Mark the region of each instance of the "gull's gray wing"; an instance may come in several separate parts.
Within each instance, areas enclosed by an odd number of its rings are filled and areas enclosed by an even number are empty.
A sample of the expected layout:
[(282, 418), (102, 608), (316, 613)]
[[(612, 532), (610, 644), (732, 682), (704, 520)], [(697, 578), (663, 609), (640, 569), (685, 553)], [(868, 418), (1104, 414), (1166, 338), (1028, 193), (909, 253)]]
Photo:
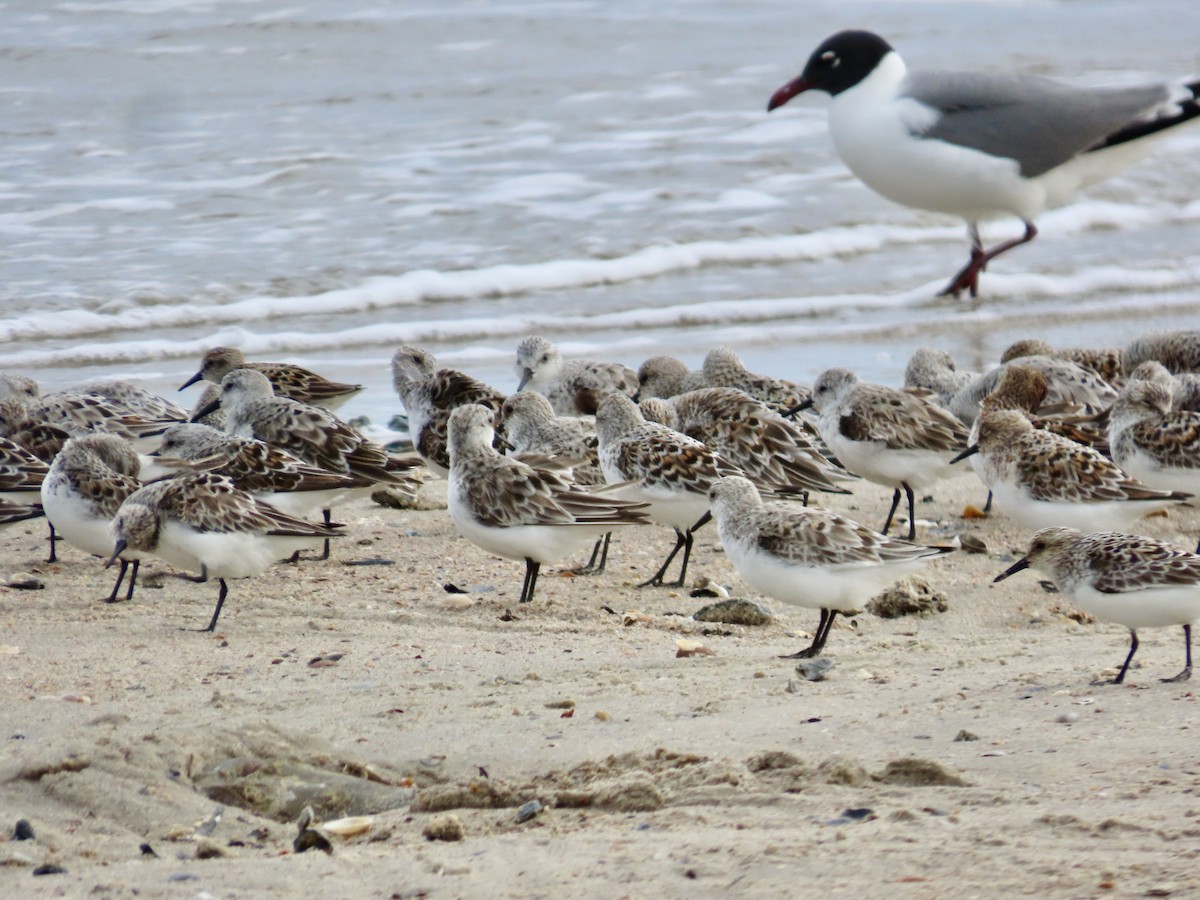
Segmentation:
[(1122, 88), (1082, 89), (1035, 76), (1001, 75), (955, 72), (929, 71), (909, 73), (902, 86), (901, 93), (937, 110), (941, 117), (920, 135), (1016, 160), (1024, 177), (1038, 177), (1075, 156), (1105, 142), (1109, 136), (1152, 114), (1170, 98), (1170, 89), (1164, 84)]

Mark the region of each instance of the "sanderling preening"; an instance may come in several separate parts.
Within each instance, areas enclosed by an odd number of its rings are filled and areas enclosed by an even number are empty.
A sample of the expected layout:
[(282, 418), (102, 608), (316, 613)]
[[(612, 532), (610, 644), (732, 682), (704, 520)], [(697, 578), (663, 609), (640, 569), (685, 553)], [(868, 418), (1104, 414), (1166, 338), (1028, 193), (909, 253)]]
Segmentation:
[(1130, 475), (1155, 488), (1200, 493), (1200, 413), (1173, 410), (1170, 387), (1155, 381), (1131, 380), (1125, 387), (1110, 412), (1109, 439), (1113, 460)]
[[(47, 517), (58, 537), (84, 552), (107, 559), (111, 555), (114, 543), (112, 521), (124, 500), (142, 486), (138, 478), (140, 464), (138, 456), (128, 441), (115, 435), (99, 433), (69, 440), (55, 458), (41, 486), (41, 501)], [(130, 600), (133, 596), (141, 555), (131, 549), (120, 560), (121, 565), (117, 580), (105, 602), (116, 602), (119, 589), (127, 574), (129, 579), (125, 600)]]
[(449, 472), (448, 436), (448, 418), (453, 409), (462, 405), (479, 404), (498, 411), (505, 396), (490, 386), (458, 370), (438, 366), (434, 355), (420, 348), (404, 344), (394, 352), (391, 362), (393, 386), (405, 408), (410, 436), (417, 452), (430, 470), (444, 477)]

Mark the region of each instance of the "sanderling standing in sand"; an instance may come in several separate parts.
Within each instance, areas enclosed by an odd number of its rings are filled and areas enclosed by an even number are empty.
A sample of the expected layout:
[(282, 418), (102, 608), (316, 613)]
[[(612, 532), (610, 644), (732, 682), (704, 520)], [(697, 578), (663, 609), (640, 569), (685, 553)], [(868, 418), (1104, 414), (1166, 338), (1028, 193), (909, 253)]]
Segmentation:
[(819, 508), (808, 508), (784, 501), (764, 502), (752, 483), (741, 477), (724, 477), (711, 487), (712, 510), (724, 550), (742, 578), (755, 589), (785, 603), (820, 610), (820, 621), (810, 646), (787, 658), (807, 658), (820, 654), (838, 612), (862, 608), (873, 596), (898, 579), (921, 568), (928, 559), (949, 552), (953, 548), (924, 546), (888, 537), (841, 516)]
[[(737, 468), (759, 488), (779, 493), (802, 495), (806, 502), (810, 491), (846, 494), (851, 492), (838, 482), (856, 480), (854, 476), (834, 464), (823, 455), (803, 427), (780, 414), (767, 404), (737, 388), (706, 388), (678, 395), (667, 400), (652, 398), (642, 401), (644, 418), (659, 422), (701, 442)], [(645, 410), (661, 409), (656, 415), (647, 415)]]
[(1060, 591), (1088, 613), (1129, 628), (1131, 639), (1129, 652), (1117, 676), (1109, 683), (1122, 684), (1138, 645), (1137, 628), (1182, 625), (1185, 637), (1185, 667), (1178, 675), (1161, 681), (1178, 682), (1191, 678), (1191, 623), (1200, 617), (1200, 557), (1148, 537), (1112, 532), (1084, 533), (1069, 527), (1051, 527), (1036, 532), (1026, 555), (993, 580), (998, 582), (1030, 566), (1050, 576)]
[[(111, 523), (123, 501), (142, 486), (138, 478), (140, 467), (138, 455), (128, 441), (115, 435), (98, 433), (69, 440), (53, 461), (40, 488), (41, 503), (57, 536), (78, 549), (106, 559), (112, 554), (114, 539)], [(114, 603), (128, 571), (129, 579), (125, 600), (130, 600), (134, 592), (141, 554), (131, 550), (121, 557), (118, 578), (105, 602)]]
[(1020, 410), (986, 410), (980, 418), (977, 443), (959, 455), (958, 460), (976, 452), (982, 457), (982, 481), (993, 493), (999, 508), (1025, 528), (1036, 529), (1057, 525), (1088, 528), (1099, 526), (1128, 527), (1145, 514), (1170, 507), (1190, 498), (1191, 494), (1154, 489), (1129, 476), (1122, 469), (1090, 447), (1035, 427)]
[(174, 566), (200, 572), (198, 577), (178, 576), (202, 583), (217, 577), (220, 587), (217, 604), (206, 632), (214, 630), (228, 592), (225, 578), (242, 578), (257, 574), (285, 556), (338, 535), (333, 527), (311, 523), (285, 514), (236, 487), (229, 478), (211, 473), (195, 473), (153, 482), (134, 491), (124, 500), (111, 523), (115, 539), (109, 565), (132, 553), (155, 556)]
[(616, 527), (647, 523), (645, 504), (618, 499), (612, 494), (586, 492), (554, 472), (536, 469), (516, 459), (500, 455), (493, 446), (493, 412), (484, 406), (469, 405), (456, 408), (450, 415), (449, 426), (451, 464), (447, 502), (452, 519), (462, 536), (486, 551), (525, 563), (526, 571), (519, 602), (532, 601), (540, 569), (582, 549)]
[[(268, 378), (260, 372), (250, 369), (236, 369), (224, 375), (219, 405), (225, 410), (230, 432), (259, 440), (290, 453), (309, 464), (336, 473), (353, 475), (379, 484), (394, 485), (413, 492), (419, 484), (408, 473), (420, 463), (417, 457), (394, 457), (325, 409), (276, 395)], [(330, 523), (330, 511), (327, 506), (323, 511), (326, 524)], [(329, 547), (326, 543), (321, 559), (328, 558)], [(197, 412), (198, 417), (212, 410), (204, 409)]]
[(924, 398), (902, 390), (862, 382), (849, 370), (834, 368), (821, 374), (814, 385), (810, 404), (818, 414), (818, 427), (832, 453), (850, 472), (894, 489), (893, 500), (881, 533), (887, 534), (903, 493), (907, 496), (909, 519), (908, 540), (915, 539), (915, 491), (926, 489), (940, 480), (961, 474), (951, 464), (952, 457), (968, 445), (968, 432), (962, 423), (947, 411)]
[(648, 516), (654, 523), (672, 527), (676, 535), (676, 544), (656, 573), (639, 586), (661, 585), (667, 568), (682, 548), (684, 554), (680, 574), (673, 586), (683, 586), (696, 530), (711, 518), (708, 491), (715, 479), (729, 475), (743, 475), (741, 471), (702, 443), (663, 425), (645, 420), (637, 406), (625, 395), (610, 393), (601, 400), (596, 417), (600, 462), (606, 481), (616, 486), (617, 496), (649, 503)]
[(337, 473), (306, 463), (292, 454), (259, 440), (236, 435), (197, 423), (174, 425), (163, 433), (161, 446), (149, 456), (169, 474), (180, 469), (214, 472), (231, 478), (238, 488), (254, 495), (285, 513), (303, 518), (318, 510), (335, 507), (345, 500), (375, 486), (374, 480), (348, 473)]

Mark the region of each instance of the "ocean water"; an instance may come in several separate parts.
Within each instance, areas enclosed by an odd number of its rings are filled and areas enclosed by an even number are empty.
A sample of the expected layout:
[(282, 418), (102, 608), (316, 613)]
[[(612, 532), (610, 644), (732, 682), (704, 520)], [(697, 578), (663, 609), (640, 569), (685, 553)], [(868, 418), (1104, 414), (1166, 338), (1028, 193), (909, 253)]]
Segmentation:
[[(736, 348), (751, 368), (805, 382), (835, 363), (871, 379), (897, 384), (914, 347), (942, 346), (970, 369), (990, 365), (1013, 338), (1036, 335), (1063, 345), (1120, 345), (1142, 330), (1200, 325), (1200, 125), (1161, 140), (1147, 160), (1039, 219), (1041, 237), (995, 263), (976, 302), (934, 298), (967, 254), (961, 222), (891, 205), (862, 186), (838, 163), (825, 127), (827, 97), (805, 96), (768, 116), (765, 103), (825, 36), (842, 27), (867, 27), (888, 37), (912, 66), (1040, 73), (1083, 84), (1120, 84), (1200, 73), (1200, 10), (1194, 2), (789, 2), (766, 0), (337, 2), (333, 0), (31, 0), (0, 5), (0, 369), (31, 375), (50, 388), (100, 376), (132, 377), (168, 394), (192, 374), (209, 346), (240, 345), (251, 358), (294, 361), (370, 388), (342, 411), (382, 421), (398, 410), (387, 362), (399, 343), (416, 343), (505, 390), (515, 387), (514, 346), (528, 333), (544, 333), (568, 354), (637, 363), (668, 352), (696, 366), (717, 343)], [(1021, 226), (1001, 221), (984, 228), (989, 240), (1014, 235)]]

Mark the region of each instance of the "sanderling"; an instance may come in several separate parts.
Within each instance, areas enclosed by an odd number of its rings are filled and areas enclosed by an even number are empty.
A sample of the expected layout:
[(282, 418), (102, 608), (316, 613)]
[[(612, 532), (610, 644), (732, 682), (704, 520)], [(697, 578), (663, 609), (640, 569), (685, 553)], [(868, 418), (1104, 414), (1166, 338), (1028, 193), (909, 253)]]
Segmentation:
[[(530, 457), (546, 457), (567, 462), (571, 482), (582, 486), (602, 485), (606, 483), (598, 462), (598, 442), (594, 419), (577, 416), (556, 416), (547, 398), (535, 391), (521, 391), (509, 396), (501, 406), (500, 416), (502, 436), (509, 448), (507, 453), (537, 467)], [(611, 534), (605, 534), (596, 544), (589, 562), (578, 570), (578, 574), (599, 574), (605, 570)]]
[(48, 470), (48, 465), (19, 443), (4, 437), (0, 437), (0, 499), (6, 500), (19, 504), (37, 503), (41, 487)]
[(638, 374), (622, 364), (582, 360), (565, 360), (556, 346), (544, 337), (530, 336), (521, 341), (517, 346), (515, 367), (519, 380), (517, 392), (525, 389), (537, 391), (548, 398), (557, 415), (577, 415), (576, 392), (581, 388), (588, 388), (603, 392), (613, 391), (632, 397), (638, 392)]
[(808, 399), (812, 392), (806, 387), (781, 379), (748, 371), (740, 357), (729, 348), (719, 347), (710, 351), (705, 358), (702, 371), (708, 387), (735, 388), (741, 390), (779, 412), (785, 412)]
[(1151, 360), (1158, 361), (1171, 373), (1200, 372), (1200, 330), (1181, 329), (1172, 331), (1151, 332), (1134, 339), (1124, 348), (1123, 355), (1126, 368), (1131, 371), (1144, 362)]
[(23, 405), (38, 399), (41, 393), (40, 386), (36, 380), (26, 376), (18, 375), (14, 373), (0, 372), (0, 400), (8, 400)]
[(659, 355), (649, 358), (640, 365), (638, 371), (639, 390), (636, 395), (639, 400), (655, 398), (667, 398), (708, 386), (702, 371), (690, 370), (685, 363), (675, 357)]
[(1129, 375), (1129, 381), (1147, 380), (1160, 382), (1169, 388), (1172, 402), (1172, 408), (1176, 410), (1200, 411), (1200, 374), (1189, 372), (1172, 374), (1159, 361), (1149, 360), (1138, 365)]
[[(999, 409), (1017, 409), (1027, 414), (1035, 426), (1085, 444), (1106, 455), (1108, 451), (1108, 408), (1097, 410), (1084, 404), (1068, 401), (1048, 402), (1050, 395), (1050, 381), (1041, 370), (1022, 365), (1018, 359), (1005, 366), (994, 389), (980, 403), (981, 412)], [(979, 422), (977, 417), (971, 435), (971, 442), (975, 444)]]
[(381, 484), (412, 485), (408, 472), (420, 462), (412, 457), (395, 457), (323, 408), (275, 395), (270, 382), (262, 373), (249, 369), (235, 369), (222, 379), (222, 391), (219, 403), (226, 413), (231, 432), (243, 437), (254, 438), (291, 453), (306, 463), (335, 473), (352, 474)]
[(199, 370), (178, 389), (182, 390), (201, 380), (219, 384), (230, 371), (241, 368), (253, 369), (265, 375), (278, 395), (330, 410), (336, 409), (363, 390), (363, 385), (334, 382), (305, 368), (292, 364), (272, 362), (247, 362), (242, 351), (227, 347), (216, 347), (205, 353)]
[(661, 585), (666, 570), (680, 550), (684, 551), (680, 574), (673, 586), (683, 586), (696, 530), (710, 519), (708, 492), (714, 480), (723, 476), (744, 474), (702, 443), (663, 425), (645, 420), (637, 406), (625, 395), (610, 393), (601, 400), (596, 419), (601, 469), (608, 484), (622, 485), (614, 490), (617, 496), (648, 503), (647, 513), (652, 522), (672, 527), (676, 535), (675, 545), (658, 571), (639, 586)]
[(809, 403), (817, 413), (819, 431), (833, 454), (850, 472), (894, 489), (893, 500), (881, 533), (887, 534), (903, 491), (908, 501), (909, 525), (908, 540), (914, 540), (916, 523), (914, 491), (928, 488), (940, 480), (961, 474), (951, 465), (951, 459), (968, 444), (968, 431), (956, 417), (926, 398), (896, 388), (860, 382), (853, 372), (838, 368), (826, 370), (816, 381)]
[(236, 488), (229, 478), (211, 473), (196, 473), (165, 479), (145, 485), (126, 497), (111, 523), (116, 544), (111, 548), (110, 565), (131, 552), (156, 556), (173, 566), (199, 572), (199, 577), (179, 576), (202, 583), (217, 577), (220, 587), (217, 605), (206, 631), (214, 631), (228, 591), (225, 578), (240, 578), (258, 574), (283, 557), (337, 535), (335, 528), (311, 523), (283, 513), (250, 494)]
[[(248, 369), (235, 369), (224, 376), (219, 406), (225, 410), (230, 431), (243, 437), (253, 438), (288, 452), (310, 465), (336, 473), (356, 476), (378, 484), (393, 485), (415, 491), (417, 484), (408, 472), (421, 463), (418, 458), (393, 456), (325, 409), (276, 395), (268, 378), (259, 371)], [(330, 522), (330, 508), (322, 509), (326, 524)], [(321, 559), (328, 558), (329, 547), (326, 543)], [(203, 415), (211, 410), (203, 409), (197, 415)]]
[(918, 348), (910, 357), (906, 366), (904, 378), (904, 387), (911, 391), (922, 390), (929, 391), (936, 395), (942, 405), (946, 406), (957, 393), (978, 377), (978, 373), (959, 370), (951, 354), (940, 349)]
[[(188, 416), (188, 422), (205, 425), (226, 432), (228, 423), (225, 413), (219, 406), (219, 400), (221, 392), (220, 385), (205, 381), (201, 393)], [(209, 410), (201, 415), (201, 410)]]
[(783, 494), (802, 494), (806, 500), (810, 491), (847, 494), (851, 492), (837, 482), (855, 480), (854, 476), (829, 461), (801, 426), (778, 413), (766, 403), (738, 389), (725, 387), (690, 391), (667, 400), (652, 398), (641, 403), (652, 409), (658, 404), (667, 404), (661, 412), (643, 417), (659, 422), (701, 442), (737, 468), (759, 488)]
[(447, 502), (452, 519), (461, 535), (488, 552), (524, 562), (526, 567), (519, 603), (532, 601), (541, 565), (557, 562), (619, 526), (648, 523), (644, 504), (616, 499), (612, 494), (594, 493), (580, 489), (556, 473), (535, 468), (516, 459), (500, 455), (493, 446), (493, 412), (484, 406), (469, 405), (456, 408), (450, 415), (449, 428), (451, 464)]
[(115, 434), (132, 442), (137, 450), (141, 451), (153, 446), (164, 429), (180, 420), (173, 418), (147, 417), (117, 404), (98, 394), (73, 389), (41, 394), (36, 383), (30, 379), (22, 379), (21, 390), (14, 390), (12, 376), (0, 377), (0, 398), (6, 405), (4, 417), (7, 436), (13, 437), (13, 429), (43, 424), (53, 426), (74, 437), (100, 432)]
[(26, 504), (16, 503), (8, 500), (0, 499), (0, 526), (6, 526), (31, 519), (41, 517), (45, 515), (43, 508), (37, 504)]
[(1109, 439), (1113, 459), (1126, 473), (1152, 487), (1200, 494), (1200, 413), (1173, 410), (1171, 389), (1158, 381), (1131, 380), (1125, 387), (1110, 412)]
[(1154, 489), (1135, 479), (1092, 448), (1037, 428), (1018, 410), (988, 410), (980, 417), (978, 442), (958, 456), (962, 459), (976, 451), (983, 457), (981, 477), (1001, 510), (1026, 528), (1035, 529), (1058, 525), (1085, 528), (1109, 524), (1115, 527), (1127, 527), (1146, 514), (1173, 506), (1190, 498), (1192, 494)]
[(558, 457), (570, 461), (571, 479), (578, 485), (601, 485), (606, 483), (598, 462), (598, 440), (594, 421), (588, 418), (573, 416), (556, 416), (547, 398), (534, 391), (522, 391), (506, 397), (500, 409), (501, 435), (509, 446), (508, 455), (523, 458), (530, 456)]
[(819, 508), (808, 508), (784, 501), (764, 502), (753, 484), (742, 477), (723, 477), (711, 487), (712, 510), (724, 550), (742, 578), (756, 590), (785, 603), (820, 610), (821, 618), (810, 646), (787, 658), (809, 658), (821, 652), (837, 613), (862, 608), (874, 595), (900, 578), (920, 568), (928, 559), (950, 551), (950, 547), (923, 546), (885, 536), (839, 515)]
[[(40, 482), (52, 461), (70, 438), (69, 434), (54, 426), (29, 421), (24, 406), (11, 400), (1, 400), (0, 405), (0, 436), (20, 450), (7, 458), (7, 465), (19, 468), (28, 464), (30, 475), (8, 472), (9, 483), (29, 485), (30, 477), (38, 479), (36, 489), (40, 491)], [(47, 562), (57, 562), (56, 537), (53, 526), (49, 525), (49, 542), (50, 546)], [(29, 456), (41, 463), (40, 467), (29, 461)], [(25, 502), (14, 495), (13, 499), (20, 503)]]
[(1200, 617), (1200, 556), (1175, 548), (1169, 544), (1146, 537), (1114, 532), (1085, 533), (1067, 526), (1042, 529), (1033, 536), (1028, 554), (995, 578), (996, 583), (1030, 566), (1050, 576), (1060, 591), (1088, 613), (1128, 627), (1131, 637), (1130, 650), (1117, 676), (1110, 683), (1121, 684), (1138, 647), (1137, 628), (1182, 625), (1185, 637), (1185, 667), (1176, 677), (1160, 679), (1165, 682), (1185, 681), (1191, 677), (1191, 623)]
[(438, 366), (435, 356), (421, 348), (405, 345), (396, 350), (391, 361), (394, 388), (405, 408), (410, 436), (416, 450), (430, 470), (444, 477), (449, 473), (449, 459), (447, 441), (448, 419), (452, 410), (460, 405), (479, 404), (498, 411), (504, 400), (504, 395), (485, 383), (458, 370)]
[(978, 414), (980, 404), (984, 397), (995, 389), (1007, 366), (1016, 363), (1041, 371), (1048, 379), (1049, 389), (1046, 403), (1068, 402), (1086, 405), (1095, 411), (1105, 408), (1115, 402), (1117, 390), (1092, 370), (1066, 359), (1037, 355), (1024, 357), (997, 367), (978, 377), (961, 389), (947, 404), (947, 408), (967, 424), (973, 423)]
[(156, 463), (169, 471), (176, 468), (176, 463), (185, 463), (184, 468), (213, 472), (230, 478), (238, 488), (254, 495), (285, 513), (303, 518), (318, 510), (329, 509), (375, 485), (373, 480), (353, 474), (333, 472), (304, 462), (292, 454), (259, 440), (228, 433), (200, 424), (180, 424), (167, 429), (157, 450), (152, 453)]
[[(138, 478), (140, 467), (138, 455), (128, 441), (115, 435), (99, 433), (68, 440), (49, 468), (40, 490), (41, 502), (47, 517), (58, 537), (84, 552), (107, 559), (111, 556), (114, 544), (112, 521), (123, 501), (142, 486)], [(123, 555), (117, 580), (105, 602), (116, 603), (118, 592), (128, 572), (129, 579), (125, 600), (133, 597), (141, 554), (131, 551)]]
[(1123, 384), (1126, 376), (1123, 350), (1119, 348), (1055, 348), (1046, 341), (1039, 339), (1022, 339), (1011, 344), (1002, 354), (1000, 360), (1001, 364), (1032, 356), (1048, 357), (1068, 360), (1094, 372), (1112, 386), (1118, 388)]
[(143, 417), (147, 419), (186, 422), (189, 416), (187, 412), (169, 400), (139, 385), (129, 381), (116, 379), (99, 379), (82, 383), (66, 389), (70, 392), (91, 394), (102, 398), (120, 409)]

